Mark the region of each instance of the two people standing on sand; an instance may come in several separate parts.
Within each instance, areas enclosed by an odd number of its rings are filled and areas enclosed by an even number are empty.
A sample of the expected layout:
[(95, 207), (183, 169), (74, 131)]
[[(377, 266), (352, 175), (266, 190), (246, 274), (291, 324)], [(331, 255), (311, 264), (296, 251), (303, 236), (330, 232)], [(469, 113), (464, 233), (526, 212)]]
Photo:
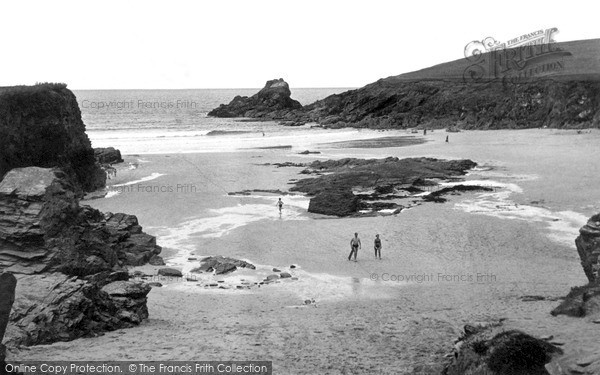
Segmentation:
[[(355, 233), (353, 238), (350, 240), (351, 251), (348, 257), (348, 260), (352, 260), (352, 256), (354, 255), (354, 261), (357, 262), (357, 253), (359, 248), (361, 248), (361, 242), (358, 237), (358, 233)], [(378, 233), (374, 241), (375, 258), (381, 259), (381, 250), (382, 246), (381, 241)]]

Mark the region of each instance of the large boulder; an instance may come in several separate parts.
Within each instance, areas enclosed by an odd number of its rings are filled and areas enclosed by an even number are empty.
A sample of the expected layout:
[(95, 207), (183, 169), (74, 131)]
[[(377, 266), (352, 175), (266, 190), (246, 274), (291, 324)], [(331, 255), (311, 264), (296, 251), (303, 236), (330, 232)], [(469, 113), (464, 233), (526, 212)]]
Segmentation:
[(105, 148), (94, 148), (94, 155), (97, 162), (101, 164), (113, 164), (120, 163), (124, 161), (122, 158), (120, 150), (116, 149), (113, 147), (109, 147)]
[(85, 127), (75, 95), (62, 84), (41, 84), (33, 86), (23, 86), (0, 88), (0, 179), (13, 168), (34, 166), (43, 167), (59, 167), (69, 175), (78, 191), (92, 191), (105, 186), (106, 175), (95, 160), (90, 141), (85, 132)]
[(293, 111), (302, 108), (302, 105), (297, 101), (291, 98), (291, 92), (288, 84), (281, 78), (268, 81), (263, 89), (256, 94), (250, 97), (242, 96), (236, 96), (228, 105), (222, 104), (208, 113), (209, 116), (220, 117), (244, 117), (274, 119), (282, 119), (292, 115)]
[(42, 275), (21, 275), (17, 289), (16, 297), (6, 342), (11, 345), (33, 345), (72, 340), (76, 338), (94, 336), (102, 332), (135, 326), (148, 317), (146, 302), (148, 293), (151, 289), (149, 285), (139, 282), (121, 280), (111, 281), (115, 279), (122, 279), (121, 274), (100, 274), (96, 277), (85, 280), (59, 273), (49, 273)]
[(129, 265), (142, 265), (162, 250), (156, 243), (155, 238), (142, 232), (135, 215), (103, 213), (88, 206), (80, 206), (78, 199), (68, 178), (61, 170), (47, 168), (29, 167), (11, 170), (0, 183), (0, 267), (10, 272), (30, 274), (59, 271), (71, 275), (84, 276)]

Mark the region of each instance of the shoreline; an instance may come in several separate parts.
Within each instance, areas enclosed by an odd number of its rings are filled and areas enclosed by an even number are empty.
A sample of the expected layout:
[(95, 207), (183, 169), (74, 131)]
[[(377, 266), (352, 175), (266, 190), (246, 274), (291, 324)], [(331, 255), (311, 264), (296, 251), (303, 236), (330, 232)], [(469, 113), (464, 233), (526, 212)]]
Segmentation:
[[(480, 199), (479, 192), (450, 197), (448, 203), (422, 205), (393, 216), (358, 218), (330, 218), (304, 213), (301, 220), (291, 214), (296, 208), (284, 206), (284, 217), (279, 220), (275, 205), (277, 195), (229, 197), (226, 193), (248, 189), (285, 189), (290, 179), (299, 178), (298, 169), (255, 164), (345, 157), (348, 153), (364, 156), (364, 149), (327, 150), (321, 154), (297, 155), (291, 150), (187, 154), (156, 154), (139, 157), (126, 155), (125, 172), (108, 182), (121, 185), (156, 173), (163, 174), (143, 184), (195, 183), (203, 189), (201, 194), (124, 193), (113, 197), (82, 202), (104, 211), (135, 212), (147, 232), (156, 236), (168, 266), (179, 266), (172, 262), (177, 251), (181, 260), (208, 255), (223, 255), (246, 260), (258, 266), (258, 272), (238, 270), (225, 277), (207, 276), (206, 282), (165, 282), (163, 288), (153, 288), (149, 295), (150, 319), (135, 328), (107, 333), (100, 337), (35, 347), (11, 355), (26, 359), (62, 358), (69, 359), (185, 359), (202, 353), (203, 360), (217, 359), (224, 354), (242, 359), (273, 358), (275, 371), (299, 374), (321, 372), (326, 360), (335, 374), (355, 367), (379, 373), (416, 373), (418, 367), (437, 372), (464, 323), (506, 318), (506, 328), (520, 328), (532, 334), (552, 335), (565, 342), (567, 355), (574, 355), (577, 347), (570, 344), (582, 339), (593, 348), (588, 325), (582, 320), (549, 316), (549, 311), (559, 303), (555, 300), (565, 295), (571, 286), (583, 284), (585, 279), (572, 245), (549, 238), (556, 228), (545, 228), (546, 221), (536, 221), (528, 214), (519, 219), (468, 212), (456, 206)], [(438, 148), (436, 141), (447, 134), (434, 132), (429, 143), (398, 148), (369, 149), (369, 156), (454, 156), (481, 151), (483, 170), (467, 175), (467, 181), (484, 176), (489, 183), (517, 184), (521, 189), (501, 198), (523, 205), (542, 196), (551, 214), (572, 208), (548, 198), (544, 174), (533, 176), (526, 170), (537, 167), (521, 163), (519, 151), (499, 164), (493, 151), (513, 138), (514, 133), (478, 133), (489, 142), (474, 149)], [(496, 279), (481, 283), (416, 282), (372, 281), (370, 275), (439, 275), (495, 275)], [(235, 289), (244, 280), (252, 283), (269, 274), (272, 266), (286, 271), (294, 263), (296, 279), (249, 289)], [(357, 230), (365, 242), (356, 262), (347, 262), (347, 236)], [(383, 261), (373, 260), (369, 243), (376, 230), (384, 235)], [(244, 219), (242, 225), (231, 227), (217, 225), (202, 232), (202, 221), (212, 218), (224, 223)], [(231, 289), (196, 286), (224, 279)], [(450, 135), (463, 146), (475, 133)], [(544, 296), (542, 300), (524, 303), (522, 296)], [(544, 259), (532, 274), (528, 264)], [(82, 349), (91, 345), (99, 349), (94, 354)], [(173, 236), (166, 247), (162, 243), (171, 230)], [(250, 212), (231, 210), (249, 204)], [(557, 146), (546, 138), (552, 155)], [(304, 299), (315, 299), (315, 306), (305, 305)], [(299, 370), (297, 361), (306, 361), (307, 366)], [(127, 169), (130, 162), (139, 163), (136, 169)], [(132, 268), (151, 274), (150, 268)], [(460, 221), (461, 229), (449, 224)], [(414, 343), (414, 337), (421, 337), (422, 343)]]

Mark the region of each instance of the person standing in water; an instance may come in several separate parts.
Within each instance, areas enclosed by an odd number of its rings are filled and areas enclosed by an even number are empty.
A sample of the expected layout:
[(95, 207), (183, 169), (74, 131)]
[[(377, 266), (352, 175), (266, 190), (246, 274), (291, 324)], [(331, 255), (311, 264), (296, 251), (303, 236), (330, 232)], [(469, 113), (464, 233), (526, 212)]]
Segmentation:
[(282, 209), (283, 203), (280, 197), (277, 203), (278, 208), (280, 213), (282, 212)]
[(357, 253), (359, 248), (361, 248), (361, 243), (359, 238), (358, 237), (358, 233), (355, 233), (354, 238), (351, 239), (350, 243), (351, 247), (351, 251), (348, 257), (348, 260), (351, 260), (352, 255), (354, 254), (354, 260), (356, 263), (357, 259)]

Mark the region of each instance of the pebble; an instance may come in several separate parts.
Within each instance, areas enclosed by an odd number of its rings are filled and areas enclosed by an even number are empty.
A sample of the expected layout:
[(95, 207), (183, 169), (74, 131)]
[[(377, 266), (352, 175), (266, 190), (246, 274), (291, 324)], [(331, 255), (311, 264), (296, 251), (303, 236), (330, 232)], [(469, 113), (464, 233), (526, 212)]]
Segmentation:
[(292, 276), (292, 275), (286, 272), (282, 272), (280, 275), (281, 278), (291, 278)]
[(163, 285), (159, 282), (151, 282), (147, 284), (150, 285), (152, 287), (162, 287)]
[(281, 272), (281, 270), (277, 268), (273, 268), (272, 271), (275, 272)]
[(291, 265), (290, 268), (293, 269), (297, 267), (295, 265)]

